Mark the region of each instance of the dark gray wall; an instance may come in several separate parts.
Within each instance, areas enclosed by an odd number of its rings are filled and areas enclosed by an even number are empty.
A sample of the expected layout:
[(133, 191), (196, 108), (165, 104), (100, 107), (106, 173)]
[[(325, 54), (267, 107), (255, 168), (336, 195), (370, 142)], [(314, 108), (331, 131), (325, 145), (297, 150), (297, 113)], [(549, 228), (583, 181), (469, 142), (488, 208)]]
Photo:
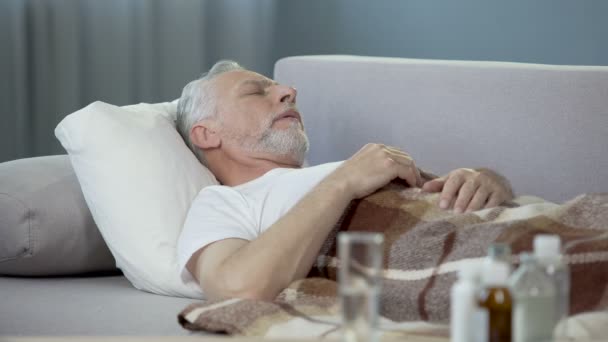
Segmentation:
[(182, 86), (221, 58), (236, 59), (247, 67), (271, 76), (275, 60), (285, 56), (319, 54), (349, 54), (417, 58), (508, 61), (551, 64), (608, 65), (608, 0), (323, 0), (45, 0), (1, 0), (0, 5), (0, 48), (0, 114), (0, 161), (63, 152), (53, 135), (53, 128), (62, 117), (95, 100), (121, 105), (142, 101), (153, 102), (170, 100), (179, 95)]
[(277, 43), (275, 58), (298, 54), (313, 54), (330, 53), (419, 58), (504, 61), (555, 64), (592, 65), (608, 65), (608, 1), (602, 0), (513, 0), (507, 1), (473, 0), (446, 1), (432, 0), (378, 0), (374, 1), (358, 0), (310, 1), (284, 0), (279, 3), (276, 31)]

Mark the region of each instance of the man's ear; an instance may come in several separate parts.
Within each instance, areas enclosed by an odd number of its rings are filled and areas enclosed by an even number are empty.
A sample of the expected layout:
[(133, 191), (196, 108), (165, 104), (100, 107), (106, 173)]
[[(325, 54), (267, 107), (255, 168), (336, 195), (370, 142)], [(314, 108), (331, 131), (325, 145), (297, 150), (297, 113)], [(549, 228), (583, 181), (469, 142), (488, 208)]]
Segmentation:
[(190, 132), (190, 138), (193, 144), (198, 147), (204, 150), (212, 148), (216, 148), (220, 146), (221, 142), (219, 135), (212, 125), (208, 122), (203, 121), (195, 124), (192, 128)]

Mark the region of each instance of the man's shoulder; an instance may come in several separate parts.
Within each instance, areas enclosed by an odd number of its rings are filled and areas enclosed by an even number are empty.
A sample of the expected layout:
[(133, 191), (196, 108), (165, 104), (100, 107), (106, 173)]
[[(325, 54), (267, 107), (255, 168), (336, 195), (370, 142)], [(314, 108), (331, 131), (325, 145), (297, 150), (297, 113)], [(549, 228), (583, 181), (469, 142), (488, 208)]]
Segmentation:
[(235, 189), (231, 187), (223, 185), (210, 185), (202, 188), (196, 196), (193, 201), (193, 206), (200, 205), (219, 204), (229, 202), (242, 201), (243, 197), (242, 194)]
[(197, 197), (203, 196), (207, 196), (213, 194), (218, 194), (229, 193), (233, 191), (233, 188), (225, 185), (217, 184), (219, 185), (209, 185), (202, 188), (197, 195)]
[(325, 171), (331, 171), (336, 168), (340, 166), (344, 161), (337, 161), (333, 162), (329, 162), (310, 166), (305, 166), (307, 167), (302, 168), (302, 170), (313, 170), (322, 172)]

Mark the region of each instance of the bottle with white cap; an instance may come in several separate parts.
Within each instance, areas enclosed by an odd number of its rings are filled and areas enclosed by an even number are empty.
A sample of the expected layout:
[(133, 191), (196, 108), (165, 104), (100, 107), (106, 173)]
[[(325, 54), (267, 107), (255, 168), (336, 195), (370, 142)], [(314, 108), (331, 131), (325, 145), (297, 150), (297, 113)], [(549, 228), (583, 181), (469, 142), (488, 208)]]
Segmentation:
[(505, 243), (493, 243), (488, 249), (488, 258), (486, 258), (486, 263), (491, 262), (502, 262), (506, 264), (509, 268), (509, 274), (512, 270), (511, 258), (512, 254), (511, 253), (511, 249), (509, 245)]
[(511, 342), (512, 316), (512, 298), (510, 290), (508, 286), (509, 268), (507, 264), (503, 262), (499, 262), (494, 264), (492, 268), (484, 267), (484, 286), (480, 293), (478, 301), (479, 307), (487, 310), (488, 317), (487, 332), (487, 342)]
[(553, 331), (556, 323), (552, 315), (555, 311), (556, 299), (556, 289), (553, 280), (545, 273), (543, 269), (532, 255), (528, 253), (522, 253), (520, 256), (520, 266), (511, 277), (509, 281), (512, 292), (515, 302), (513, 309), (513, 334), (514, 342), (547, 341), (551, 341), (553, 337)]
[[(561, 252), (561, 241), (558, 235), (551, 235), (541, 234), (534, 237), (534, 255), (544, 270), (547, 275), (551, 278), (555, 285), (556, 291), (556, 304), (555, 317), (556, 323), (567, 318), (569, 313), (570, 287), (570, 272)], [(559, 324), (558, 326), (562, 331), (555, 332), (559, 336), (566, 336), (565, 324)]]
[(479, 270), (476, 264), (461, 268), (459, 271), (459, 280), (452, 286), (450, 297), (451, 300), (450, 329), (451, 342), (472, 342), (477, 340), (478, 320), (476, 319), (480, 314), (481, 309), (477, 305), (477, 296), (479, 288)]

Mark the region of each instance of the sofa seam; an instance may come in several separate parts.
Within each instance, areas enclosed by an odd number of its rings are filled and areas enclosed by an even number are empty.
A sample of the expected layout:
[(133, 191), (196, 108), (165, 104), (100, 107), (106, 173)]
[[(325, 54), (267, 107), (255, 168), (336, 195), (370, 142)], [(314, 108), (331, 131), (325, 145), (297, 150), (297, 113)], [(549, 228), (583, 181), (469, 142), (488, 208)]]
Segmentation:
[(28, 233), (28, 249), (26, 253), (22, 253), (18, 254), (13, 257), (9, 257), (0, 259), (0, 263), (8, 261), (16, 260), (22, 258), (22, 257), (33, 256), (34, 252), (32, 251), (34, 250), (32, 232), (32, 210), (26, 205), (24, 201), (8, 193), (0, 192), (0, 195), (3, 195), (13, 200), (21, 205), (25, 210), (27, 219)]

